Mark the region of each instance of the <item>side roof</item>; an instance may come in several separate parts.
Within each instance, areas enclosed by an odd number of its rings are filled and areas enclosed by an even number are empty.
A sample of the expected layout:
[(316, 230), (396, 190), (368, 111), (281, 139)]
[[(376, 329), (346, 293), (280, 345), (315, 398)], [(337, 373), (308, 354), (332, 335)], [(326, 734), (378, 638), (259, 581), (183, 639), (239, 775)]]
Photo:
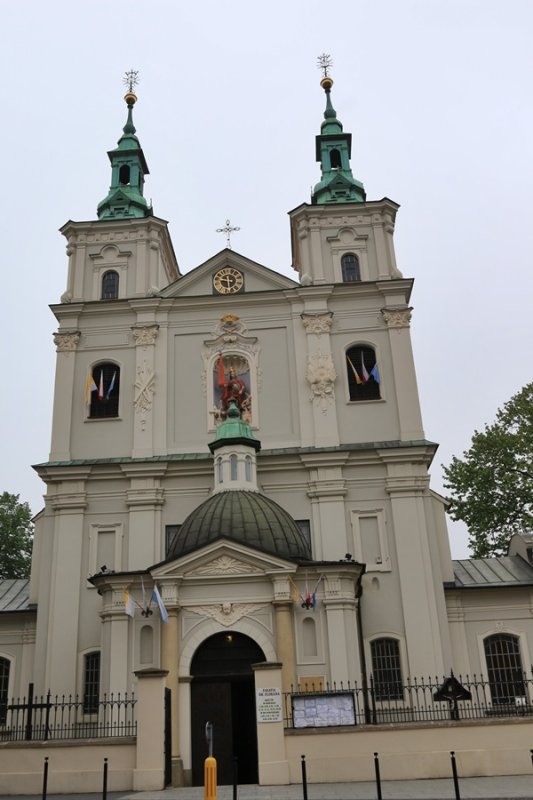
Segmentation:
[(31, 610), (29, 603), (29, 587), (30, 581), (27, 577), (26, 579), (4, 579), (0, 580), (0, 613), (27, 611)]
[(533, 585), (533, 567), (519, 555), (500, 557), (453, 560), (454, 583), (445, 583), (445, 588), (457, 588), (461, 589), (524, 586)]

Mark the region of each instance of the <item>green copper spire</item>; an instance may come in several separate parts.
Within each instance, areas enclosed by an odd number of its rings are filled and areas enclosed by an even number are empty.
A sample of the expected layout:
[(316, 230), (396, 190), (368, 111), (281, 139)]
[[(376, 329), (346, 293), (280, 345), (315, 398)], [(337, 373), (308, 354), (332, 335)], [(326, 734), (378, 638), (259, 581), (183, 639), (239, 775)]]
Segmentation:
[(235, 400), (231, 399), (229, 405), (225, 420), (217, 427), (215, 441), (208, 445), (212, 453), (213, 451), (227, 444), (244, 444), (253, 447), (257, 452), (261, 446), (259, 441), (253, 437), (252, 431), (250, 425), (242, 419), (240, 409), (238, 408)]
[(97, 211), (98, 219), (116, 219), (139, 218), (150, 216), (153, 212), (143, 195), (144, 177), (149, 171), (136, 131), (133, 121), (133, 107), (137, 99), (132, 89), (137, 81), (136, 73), (130, 71), (125, 78), (129, 85), (129, 89), (124, 98), (128, 108), (128, 117), (123, 129), (123, 134), (118, 141), (118, 147), (108, 152), (112, 168), (111, 185), (107, 197), (99, 203)]
[(312, 199), (312, 204), (364, 202), (366, 198), (363, 184), (353, 177), (350, 164), (351, 150), (351, 134), (343, 132), (343, 126), (336, 113), (331, 100), (331, 88), (334, 82), (327, 74), (327, 65), (321, 65), (326, 73), (320, 83), (326, 94), (326, 106), (324, 114), (324, 120), (321, 125), (321, 134), (316, 137), (316, 160), (321, 163), (321, 180), (314, 188)]

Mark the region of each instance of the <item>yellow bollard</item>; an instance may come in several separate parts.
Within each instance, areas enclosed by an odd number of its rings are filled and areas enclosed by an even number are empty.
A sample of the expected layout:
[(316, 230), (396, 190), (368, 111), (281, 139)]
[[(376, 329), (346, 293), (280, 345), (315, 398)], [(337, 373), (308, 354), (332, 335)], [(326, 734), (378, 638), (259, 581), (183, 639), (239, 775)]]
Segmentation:
[(217, 796), (217, 763), (215, 757), (209, 756), (205, 759), (204, 766), (204, 800), (216, 800)]

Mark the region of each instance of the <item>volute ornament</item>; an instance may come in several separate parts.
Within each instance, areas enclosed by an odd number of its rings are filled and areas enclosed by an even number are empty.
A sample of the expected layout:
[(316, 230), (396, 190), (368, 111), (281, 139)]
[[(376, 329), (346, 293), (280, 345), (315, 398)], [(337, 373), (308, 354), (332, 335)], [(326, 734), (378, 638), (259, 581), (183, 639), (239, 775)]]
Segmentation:
[(409, 326), (412, 315), (412, 307), (404, 307), (406, 308), (394, 309), (382, 309), (381, 312), (386, 323), (389, 328), (405, 328)]
[(325, 312), (327, 313), (316, 314), (302, 313), (301, 317), (306, 333), (319, 335), (325, 333), (329, 333), (331, 329), (333, 314), (332, 312)]
[(210, 617), (225, 627), (230, 627), (243, 617), (250, 616), (258, 610), (269, 604), (265, 603), (247, 603), (249, 604), (227, 602), (222, 604), (212, 605), (194, 606), (184, 607), (186, 610), (202, 616)]
[(56, 346), (57, 352), (68, 352), (75, 351), (82, 335), (80, 331), (70, 331), (68, 332), (58, 332), (54, 333), (54, 342)]
[(159, 325), (155, 324), (153, 325), (137, 327), (132, 327), (132, 332), (136, 346), (145, 346), (154, 344), (158, 334)]

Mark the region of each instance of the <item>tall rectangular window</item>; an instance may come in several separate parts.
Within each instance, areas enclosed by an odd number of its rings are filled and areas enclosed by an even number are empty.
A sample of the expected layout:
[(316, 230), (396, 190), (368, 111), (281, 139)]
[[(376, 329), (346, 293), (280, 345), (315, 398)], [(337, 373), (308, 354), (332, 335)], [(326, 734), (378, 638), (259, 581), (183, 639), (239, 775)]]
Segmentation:
[(98, 711), (100, 684), (100, 652), (95, 651), (85, 655), (84, 662), (84, 680), (83, 709), (84, 713), (89, 714), (97, 713)]
[(371, 654), (373, 683), (376, 700), (398, 700), (403, 698), (403, 693), (401, 669), (399, 644), (398, 640), (390, 638), (381, 638), (371, 641)]

